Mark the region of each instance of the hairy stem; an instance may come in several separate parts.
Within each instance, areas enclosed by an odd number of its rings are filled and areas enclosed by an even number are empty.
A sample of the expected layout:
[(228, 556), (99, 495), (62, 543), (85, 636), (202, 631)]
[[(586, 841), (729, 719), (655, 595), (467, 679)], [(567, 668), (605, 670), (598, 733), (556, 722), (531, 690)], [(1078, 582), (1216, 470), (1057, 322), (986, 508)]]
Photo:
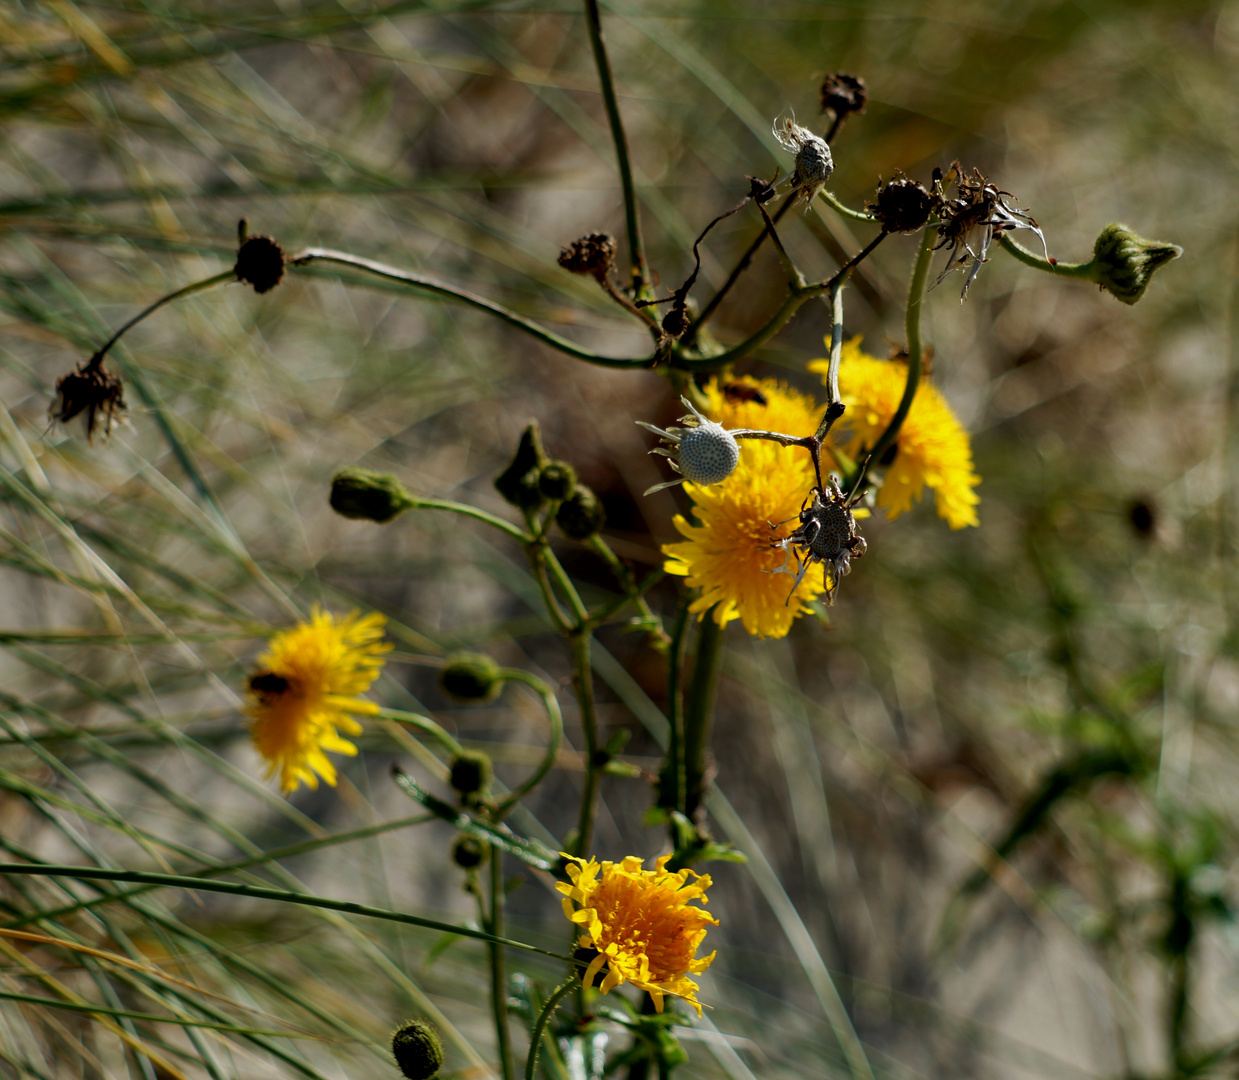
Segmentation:
[(685, 813), (692, 820), (703, 803), (708, 765), (708, 751), (713, 721), (716, 690), (725, 631), (715, 620), (717, 605), (704, 614), (698, 638), (697, 651), (685, 714), (684, 729)]
[(531, 1040), (524, 1073), (524, 1080), (535, 1080), (538, 1056), (547, 1025), (560, 1003), (580, 982), (575, 972), (556, 988), (539, 1015), (531, 1033)]
[(1050, 261), (1024, 248), (1004, 233), (999, 235), (999, 241), (1003, 249), (1022, 263), (1033, 268), (1058, 276), (1094, 281), (1098, 281), (1096, 263), (1091, 260), (1085, 263), (1066, 263)]
[(582, 627), (571, 635), (574, 689), (578, 700), (585, 743), (585, 777), (578, 820), (576, 841), (574, 854), (587, 858), (591, 842), (598, 778), (596, 759), (598, 747), (598, 727), (591, 661), (591, 636), (588, 627)]
[(502, 853), (492, 846), (490, 864), (490, 910), (489, 929), (493, 937), (489, 943), (492, 1005), (502, 1080), (515, 1080), (515, 1071), (508, 1020), (506, 960), (502, 945), (498, 943), (504, 932), (505, 894)]

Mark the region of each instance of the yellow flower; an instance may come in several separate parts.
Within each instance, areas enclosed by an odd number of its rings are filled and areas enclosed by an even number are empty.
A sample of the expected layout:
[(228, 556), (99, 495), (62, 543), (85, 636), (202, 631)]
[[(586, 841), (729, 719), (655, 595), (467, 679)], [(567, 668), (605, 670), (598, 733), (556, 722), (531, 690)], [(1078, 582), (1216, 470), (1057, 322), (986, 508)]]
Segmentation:
[[(801, 447), (783, 447), (767, 440), (742, 439), (739, 465), (723, 483), (706, 488), (686, 482), (685, 490), (695, 503), (693, 524), (678, 514), (673, 523), (686, 540), (663, 546), (666, 573), (684, 576), (688, 585), (702, 590), (689, 609), (699, 615), (718, 604), (713, 617), (721, 626), (738, 617), (751, 635), (785, 637), (794, 620), (825, 587), (818, 574), (806, 580), (790, 599), (786, 576), (774, 573), (786, 560), (786, 554), (773, 545), (794, 531), (801, 508), (816, 483), (809, 452)], [(727, 428), (755, 428), (802, 436), (815, 433), (822, 411), (811, 398), (775, 380), (745, 378), (722, 384), (713, 379), (704, 391), (708, 414)], [(755, 389), (765, 404), (750, 397)]]
[(268, 764), (268, 778), (279, 773), (282, 792), (291, 793), (303, 782), (315, 789), (318, 784), (316, 773), (332, 786), (336, 785), (337, 772), (324, 750), (355, 756), (357, 749), (339, 734), (359, 735), (363, 729), (349, 714), (373, 715), (379, 706), (355, 696), (367, 691), (378, 675), (391, 644), (381, 641), (386, 618), (376, 612), (362, 617), (356, 610), (338, 621), (315, 606), (308, 621), (274, 634), (247, 683), (251, 695), (245, 711), (251, 718), (251, 735), (258, 750)]
[[(695, 954), (706, 934), (706, 926), (719, 924), (702, 909), (688, 905), (695, 898), (706, 904), (711, 878), (686, 869), (673, 873), (664, 868), (671, 855), (659, 857), (653, 871), (642, 870), (642, 860), (632, 855), (619, 863), (573, 858), (567, 868), (570, 883), (558, 883), (566, 916), (584, 931), (578, 945), (597, 950), (582, 979), (589, 986), (605, 965), (609, 969), (599, 989), (604, 993), (627, 982), (652, 995), (657, 1012), (662, 1012), (665, 993), (681, 997), (701, 1015), (703, 1010), (696, 997), (698, 986), (689, 976), (707, 970), (716, 953), (696, 960)], [(696, 884), (689, 884), (690, 877), (698, 879)]]
[[(972, 489), (981, 482), (974, 469), (969, 438), (938, 389), (922, 378), (895, 444), (896, 452), (877, 494), (877, 503), (893, 518), (910, 509), (914, 501), (919, 500), (926, 485), (933, 490), (938, 514), (954, 529), (978, 525), (976, 507), (980, 499)], [(838, 425), (850, 433), (850, 440), (842, 449), (854, 458), (876, 443), (898, 408), (907, 378), (907, 364), (896, 360), (881, 361), (861, 351), (858, 337), (843, 346), (839, 375), (840, 396), (848, 409)], [(826, 376), (828, 360), (811, 361), (808, 369)]]

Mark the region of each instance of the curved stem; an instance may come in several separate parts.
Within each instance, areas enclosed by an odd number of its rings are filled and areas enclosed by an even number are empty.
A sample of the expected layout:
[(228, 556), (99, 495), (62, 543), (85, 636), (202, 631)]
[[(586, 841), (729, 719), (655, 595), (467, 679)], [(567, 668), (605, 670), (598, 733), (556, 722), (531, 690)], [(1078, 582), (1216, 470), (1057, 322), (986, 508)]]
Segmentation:
[(462, 752), (461, 744), (449, 733), (431, 718), (397, 709), (382, 708), (374, 715), (378, 718), (390, 720), (420, 731), (436, 739), (451, 755), (456, 756)]
[(597, 0), (585, 0), (585, 11), (591, 46), (598, 72), (604, 104), (614, 144), (623, 193), (630, 257), (632, 284), (635, 293), (642, 295), (649, 280), (649, 273), (644, 252), (639, 213), (626, 138), (615, 92), (613, 76), (602, 33), (601, 20)]
[(530, 688), (540, 699), (546, 711), (550, 727), (550, 733), (546, 753), (541, 763), (531, 776), (520, 785), (512, 790), (504, 800), (498, 804), (494, 815), (497, 821), (541, 782), (555, 764), (562, 744), (563, 729), (562, 714), (553, 690), (544, 681), (521, 669), (503, 668), (499, 675), (507, 681), (518, 682)]
[(411, 495), (408, 509), (426, 509), (447, 511), (469, 517), (498, 529), (514, 539), (524, 543), (530, 543), (530, 536), (514, 524), (487, 512), (468, 505), (445, 500), (423, 498)]
[(0, 876), (45, 876), (81, 880), (101, 880), (222, 893), (230, 895), (284, 902), (353, 914), (435, 930), (439, 932), (477, 939), (544, 955), (569, 962), (570, 957), (515, 940), (503, 939), (467, 926), (455, 925), (391, 910), (272, 888), (223, 882), (197, 877), (136, 871), (109, 870), (85, 866), (38, 864), (0, 863)]
[(107, 353), (126, 332), (141, 322), (161, 307), (177, 299), (197, 293), (226, 282), (236, 280), (234, 270), (230, 269), (181, 288), (157, 300), (121, 326), (102, 347), (93, 354), (84, 370), (89, 371), (99, 367)]
[(823, 189), (820, 196), (830, 207), (842, 216), (851, 220), (870, 222), (875, 220), (869, 213), (858, 211), (846, 206), (827, 190)]
[(535, 1080), (538, 1055), (547, 1024), (562, 1000), (575, 988), (579, 980), (575, 972), (554, 991), (539, 1015), (531, 1033), (531, 1041), (524, 1072), (524, 1080)]
[(651, 357), (617, 358), (603, 356), (581, 347), (496, 303), (463, 289), (440, 282), (426, 276), (341, 251), (323, 248), (307, 248), (290, 258), (288, 265), (296, 270), (315, 262), (331, 262), (361, 270), (449, 299), (455, 300), (491, 314), (517, 329), (522, 330), (551, 347), (572, 357), (603, 366), (622, 368), (637, 368), (650, 366)]
[(1066, 263), (1051, 261), (1024, 248), (1004, 233), (999, 235), (999, 241), (1002, 248), (1022, 263), (1035, 269), (1055, 275), (1098, 282), (1097, 264), (1091, 260), (1085, 263)]
[(903, 395), (894, 415), (881, 436), (864, 459), (848, 497), (853, 498), (861, 489), (871, 464), (879, 459), (895, 441), (911, 407), (919, 384), (923, 355), (920, 320), (929, 268), (936, 235), (933, 220), (922, 233), (910, 282), (905, 319), (908, 354), (908, 373)]
[[(642, 589), (635, 580), (631, 572), (599, 534), (594, 534), (587, 542), (588, 546), (608, 565), (624, 592), (626, 601), (631, 601), (636, 608), (641, 618), (657, 629), (658, 640), (665, 645), (667, 638), (661, 627), (661, 622), (649, 606)], [(597, 625), (600, 620), (597, 613), (589, 618), (591, 625)], [(619, 609), (609, 604), (604, 610), (608, 615)]]

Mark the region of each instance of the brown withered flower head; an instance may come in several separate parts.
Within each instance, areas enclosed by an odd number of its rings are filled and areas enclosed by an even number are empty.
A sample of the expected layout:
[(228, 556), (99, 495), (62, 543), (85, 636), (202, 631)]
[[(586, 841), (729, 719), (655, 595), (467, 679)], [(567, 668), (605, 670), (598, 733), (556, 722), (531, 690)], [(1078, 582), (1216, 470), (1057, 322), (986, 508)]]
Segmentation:
[(253, 286), (257, 293), (264, 294), (277, 286), (284, 275), (286, 259), (281, 245), (270, 236), (256, 235), (245, 239), (238, 250), (234, 273), (238, 279)]
[(609, 234), (601, 232), (594, 232), (576, 240), (562, 249), (558, 257), (558, 265), (572, 273), (592, 276), (601, 283), (608, 280), (614, 267), (618, 248), (615, 238)]
[(795, 165), (793, 171), (774, 186), (779, 187), (786, 179), (790, 179), (795, 194), (809, 204), (820, 194), (834, 169), (833, 157), (828, 142), (796, 123), (794, 114), (776, 118), (773, 124), (772, 133), (783, 149), (794, 155)]
[(1033, 232), (1042, 243), (1045, 258), (1049, 259), (1042, 231), (1030, 214), (1009, 204), (1004, 197), (1011, 198), (1011, 193), (999, 189), (977, 169), (968, 177), (956, 161), (947, 175), (954, 175), (955, 197), (941, 200), (939, 211), (943, 220), (938, 229), (940, 240), (936, 248), (948, 248), (948, 259), (945, 267), (931, 287), (937, 287), (954, 269), (967, 272), (960, 300), (966, 299), (968, 289), (987, 259), (995, 234), (1022, 229)]
[(866, 82), (861, 77), (839, 72), (826, 75), (820, 89), (821, 112), (831, 111), (840, 119), (852, 112), (863, 113), (868, 95)]
[(888, 233), (907, 233), (916, 232), (924, 226), (938, 207), (938, 199), (922, 185), (900, 174), (880, 187), (875, 200), (867, 205), (867, 209)]
[(87, 438), (91, 441), (97, 425), (101, 423), (104, 437), (109, 435), (115, 423), (122, 418), (126, 410), (121, 380), (101, 364), (92, 360), (70, 373), (59, 378), (56, 383), (56, 394), (48, 413), (54, 421), (65, 424), (84, 413)]

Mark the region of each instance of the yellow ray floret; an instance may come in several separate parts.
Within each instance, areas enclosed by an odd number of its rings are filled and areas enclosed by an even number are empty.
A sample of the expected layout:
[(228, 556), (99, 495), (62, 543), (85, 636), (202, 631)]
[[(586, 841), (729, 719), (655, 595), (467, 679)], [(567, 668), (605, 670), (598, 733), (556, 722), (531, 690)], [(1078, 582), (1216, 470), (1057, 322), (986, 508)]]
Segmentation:
[(604, 967), (608, 970), (599, 989), (604, 993), (626, 982), (649, 993), (661, 1014), (667, 993), (685, 999), (701, 1016), (702, 1008), (695, 995), (699, 985), (688, 976), (706, 971), (716, 955), (694, 958), (709, 925), (719, 925), (709, 914), (689, 902), (697, 899), (706, 904), (710, 878), (687, 869), (672, 873), (665, 868), (671, 855), (658, 858), (654, 871), (642, 870), (642, 860), (632, 855), (619, 863), (571, 858), (567, 870), (571, 883), (558, 883), (566, 916), (583, 931), (578, 945), (598, 951), (582, 978), (590, 986)]
[[(981, 482), (974, 470), (969, 437), (936, 387), (922, 378), (897, 439), (894, 459), (887, 468), (876, 502), (893, 518), (910, 509), (927, 485), (934, 493), (937, 512), (954, 529), (979, 525), (976, 510), (979, 498), (973, 489)], [(907, 380), (907, 364), (898, 360), (882, 361), (861, 352), (858, 337), (843, 346), (839, 375), (840, 395), (847, 409), (839, 425), (851, 438), (841, 449), (853, 458), (877, 442), (897, 410)], [(808, 369), (826, 376), (828, 360), (810, 361)]]
[[(810, 455), (803, 447), (783, 447), (771, 441), (742, 439), (739, 465), (723, 483), (707, 487), (685, 484), (684, 489), (694, 503), (693, 523), (678, 514), (672, 523), (686, 540), (663, 546), (666, 573), (684, 576), (688, 585), (701, 591), (689, 610), (699, 615), (714, 607), (714, 618), (721, 626), (738, 617), (750, 634), (775, 638), (787, 635), (794, 620), (824, 588), (820, 575), (810, 575), (789, 601), (786, 576), (772, 573), (787, 560), (784, 552), (771, 546), (794, 531), (800, 510), (816, 484)], [(797, 436), (814, 434), (823, 410), (809, 397), (776, 380), (745, 378), (721, 385), (714, 379), (703, 391), (708, 403), (707, 414), (727, 427), (771, 430)], [(732, 392), (730, 400), (724, 386), (740, 386), (759, 391), (765, 405), (744, 394)]]
[(274, 634), (249, 681), (249, 700), (245, 710), (250, 717), (253, 742), (268, 764), (268, 778), (278, 773), (283, 793), (292, 793), (302, 782), (316, 789), (319, 777), (334, 787), (338, 775), (325, 750), (355, 756), (357, 748), (339, 734), (358, 735), (363, 729), (351, 716), (376, 714), (378, 706), (359, 697), (377, 678), (391, 645), (381, 641), (386, 618), (376, 612), (362, 617), (356, 610), (338, 620), (315, 606), (308, 621)]

